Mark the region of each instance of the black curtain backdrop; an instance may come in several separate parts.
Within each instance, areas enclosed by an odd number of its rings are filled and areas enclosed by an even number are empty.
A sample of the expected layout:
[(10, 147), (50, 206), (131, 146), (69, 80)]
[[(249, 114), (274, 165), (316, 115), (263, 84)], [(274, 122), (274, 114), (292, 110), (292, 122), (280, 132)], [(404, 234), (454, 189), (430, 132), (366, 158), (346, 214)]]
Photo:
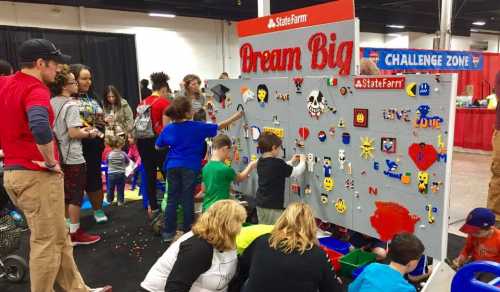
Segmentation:
[(135, 36), (126, 34), (106, 33), (79, 31), (46, 29), (23, 27), (0, 26), (0, 59), (4, 59), (10, 62), (16, 70), (19, 69), (17, 49), (22, 42), (31, 38), (43, 38), (51, 41), (65, 54), (72, 55), (71, 63), (81, 63), (90, 67), (93, 75), (93, 90), (97, 98), (102, 99), (103, 90), (106, 85), (114, 85), (127, 100), (134, 112), (139, 101), (138, 77), (135, 40)]

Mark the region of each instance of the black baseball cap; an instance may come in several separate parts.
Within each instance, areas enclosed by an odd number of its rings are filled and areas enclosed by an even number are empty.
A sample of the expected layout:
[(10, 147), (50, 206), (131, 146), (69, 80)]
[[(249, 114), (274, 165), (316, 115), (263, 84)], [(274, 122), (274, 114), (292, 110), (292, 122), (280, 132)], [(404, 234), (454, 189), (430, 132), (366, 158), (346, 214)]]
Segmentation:
[(35, 61), (40, 58), (47, 60), (52, 60), (58, 63), (64, 64), (68, 64), (72, 58), (68, 55), (63, 54), (53, 43), (48, 40), (44, 39), (30, 39), (23, 42), (19, 48), (19, 52), (20, 62), (22, 63)]

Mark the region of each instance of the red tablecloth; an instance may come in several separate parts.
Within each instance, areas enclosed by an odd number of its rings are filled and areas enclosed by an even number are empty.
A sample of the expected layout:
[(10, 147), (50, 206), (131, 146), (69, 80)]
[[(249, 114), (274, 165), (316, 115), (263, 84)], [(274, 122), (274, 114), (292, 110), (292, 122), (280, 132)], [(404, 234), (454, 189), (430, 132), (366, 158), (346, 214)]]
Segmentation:
[(472, 109), (464, 108), (457, 108), (456, 111), (455, 125), (454, 142), (454, 146), (471, 149), (490, 151), (492, 150), (491, 140), (495, 124), (495, 115), (496, 111), (482, 108), (476, 108)]

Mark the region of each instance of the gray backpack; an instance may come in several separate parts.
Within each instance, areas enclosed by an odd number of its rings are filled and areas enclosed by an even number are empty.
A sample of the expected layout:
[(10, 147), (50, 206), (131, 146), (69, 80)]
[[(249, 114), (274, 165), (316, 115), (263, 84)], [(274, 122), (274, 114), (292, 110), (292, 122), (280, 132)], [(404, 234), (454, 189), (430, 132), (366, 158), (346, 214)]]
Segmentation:
[(153, 128), (153, 124), (151, 115), (152, 107), (157, 100), (150, 104), (142, 104), (137, 107), (137, 115), (135, 121), (134, 120), (133, 134), (136, 139), (144, 139), (151, 138), (155, 137), (155, 133)]

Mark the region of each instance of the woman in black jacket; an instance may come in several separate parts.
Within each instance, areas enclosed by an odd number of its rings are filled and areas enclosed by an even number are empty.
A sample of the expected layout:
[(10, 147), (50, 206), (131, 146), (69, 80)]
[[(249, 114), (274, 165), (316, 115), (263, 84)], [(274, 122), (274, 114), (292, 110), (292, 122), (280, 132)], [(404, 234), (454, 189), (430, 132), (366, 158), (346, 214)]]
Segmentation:
[(245, 251), (239, 260), (240, 272), (240, 277), (246, 280), (242, 292), (266, 291), (281, 292), (329, 292), (342, 291), (334, 271), (325, 253), (319, 248), (316, 236), (316, 227), (312, 210), (306, 203), (291, 203), (279, 218), (272, 232), (256, 239)]

